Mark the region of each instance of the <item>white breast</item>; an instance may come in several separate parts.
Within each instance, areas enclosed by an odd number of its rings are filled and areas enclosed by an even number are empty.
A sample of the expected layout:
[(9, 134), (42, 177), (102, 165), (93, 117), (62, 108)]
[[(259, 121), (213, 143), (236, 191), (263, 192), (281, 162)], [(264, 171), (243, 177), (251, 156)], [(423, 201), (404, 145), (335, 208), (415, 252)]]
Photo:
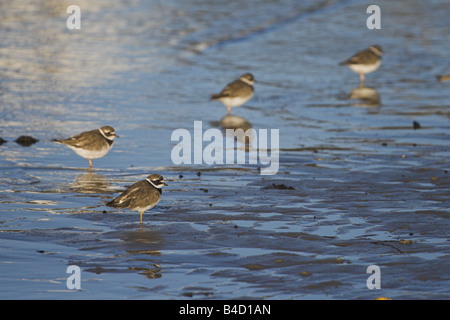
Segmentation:
[(236, 97), (232, 98), (226, 97), (220, 99), (224, 105), (233, 107), (237, 107), (241, 106), (247, 102), (253, 96), (251, 95), (244, 97)]
[(89, 159), (95, 159), (100, 158), (104, 156), (109, 152), (111, 148), (109, 145), (105, 144), (105, 145), (102, 149), (98, 150), (89, 150), (68, 146), (70, 148), (78, 155), (84, 158)]
[(353, 64), (349, 65), (349, 68), (355, 72), (358, 73), (362, 73), (367, 74), (372, 72), (376, 70), (380, 67), (381, 63), (381, 61), (380, 60), (375, 63), (376, 64), (368, 65), (363, 65)]

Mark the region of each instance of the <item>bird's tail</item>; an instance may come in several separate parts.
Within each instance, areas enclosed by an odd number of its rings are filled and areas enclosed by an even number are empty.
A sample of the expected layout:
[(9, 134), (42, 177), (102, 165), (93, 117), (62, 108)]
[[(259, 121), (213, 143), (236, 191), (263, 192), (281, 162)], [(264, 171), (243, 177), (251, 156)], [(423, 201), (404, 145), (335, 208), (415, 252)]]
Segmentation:
[(115, 207), (114, 200), (107, 202), (105, 205), (109, 207)]
[(211, 96), (211, 100), (217, 100), (222, 98), (226, 96), (222, 94), (212, 94)]

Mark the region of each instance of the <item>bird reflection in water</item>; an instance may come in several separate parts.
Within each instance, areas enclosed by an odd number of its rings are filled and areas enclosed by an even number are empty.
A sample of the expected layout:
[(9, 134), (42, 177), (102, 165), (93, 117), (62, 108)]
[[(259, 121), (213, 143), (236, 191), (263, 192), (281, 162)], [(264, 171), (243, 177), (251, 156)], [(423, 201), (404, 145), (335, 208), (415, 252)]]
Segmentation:
[(358, 106), (374, 107), (378, 107), (381, 105), (381, 101), (380, 96), (377, 90), (373, 88), (365, 87), (361, 87), (363, 88), (356, 88), (352, 89), (350, 93), (349, 98), (353, 100), (360, 100), (360, 103), (355, 104)]
[[(227, 139), (234, 137), (239, 142), (244, 142), (242, 146), (246, 152), (250, 152), (252, 142), (254, 139), (253, 133), (250, 131), (246, 131), (252, 128), (252, 125), (245, 118), (238, 116), (229, 114), (225, 116), (221, 119), (219, 124), (222, 129), (225, 130)], [(233, 129), (232, 133), (226, 129)]]
[(230, 114), (225, 116), (220, 120), (220, 124), (221, 128), (225, 130), (228, 129), (232, 129), (236, 130), (237, 129), (241, 129), (245, 131), (253, 126), (244, 118), (239, 116), (233, 115)]
[(162, 278), (162, 273), (159, 258), (162, 254), (160, 250), (162, 243), (162, 238), (159, 232), (152, 230), (143, 231), (142, 227), (139, 231), (135, 230), (121, 232), (119, 237), (127, 248), (126, 252), (126, 256), (142, 263), (143, 264), (130, 267), (128, 269), (144, 276), (149, 279)]
[(87, 173), (76, 176), (75, 180), (71, 188), (73, 191), (86, 194), (97, 194), (101, 193), (102, 194), (106, 193), (110, 194), (115, 192), (111, 188), (110, 183), (106, 180), (104, 176), (99, 174), (95, 174), (91, 172)]

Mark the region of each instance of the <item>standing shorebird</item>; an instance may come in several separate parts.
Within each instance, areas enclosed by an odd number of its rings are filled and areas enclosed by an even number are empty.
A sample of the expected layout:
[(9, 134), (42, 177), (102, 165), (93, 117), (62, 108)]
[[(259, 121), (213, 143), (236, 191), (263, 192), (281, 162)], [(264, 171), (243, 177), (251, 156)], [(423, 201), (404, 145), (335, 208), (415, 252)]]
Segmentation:
[(340, 63), (339, 65), (345, 65), (349, 67), (353, 71), (360, 74), (360, 88), (364, 87), (365, 78), (365, 74), (371, 73), (379, 68), (381, 64), (382, 55), (383, 51), (380, 45), (373, 45), (368, 48), (364, 50), (357, 53), (350, 58)]
[(255, 82), (253, 75), (249, 73), (244, 74), (238, 79), (228, 84), (221, 92), (217, 94), (213, 94), (211, 97), (212, 100), (218, 100), (222, 102), (227, 108), (227, 114), (230, 114), (232, 107), (238, 107), (244, 104), (253, 97), (254, 90), (253, 86)]
[(53, 139), (54, 142), (60, 143), (65, 145), (74, 151), (78, 155), (89, 160), (90, 170), (92, 169), (92, 163), (91, 159), (95, 159), (100, 158), (106, 155), (111, 149), (114, 143), (114, 139), (120, 137), (115, 134), (115, 130), (110, 126), (103, 126), (101, 128), (81, 133), (74, 136), (65, 140)]
[(108, 206), (116, 208), (127, 208), (133, 211), (140, 212), (140, 221), (142, 225), (142, 219), (143, 213), (157, 205), (162, 195), (162, 187), (167, 186), (162, 175), (156, 174), (151, 174), (144, 180), (138, 181), (126, 189), (123, 193), (113, 200), (105, 204)]

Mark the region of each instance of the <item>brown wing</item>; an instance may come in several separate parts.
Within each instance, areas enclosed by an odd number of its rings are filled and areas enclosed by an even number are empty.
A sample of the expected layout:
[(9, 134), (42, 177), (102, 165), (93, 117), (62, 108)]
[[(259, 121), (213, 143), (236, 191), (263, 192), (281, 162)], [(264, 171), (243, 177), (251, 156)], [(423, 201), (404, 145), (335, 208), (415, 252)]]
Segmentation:
[(149, 184), (145, 181), (139, 181), (130, 186), (117, 197), (111, 201), (105, 204), (108, 205), (106, 206), (121, 208), (125, 208), (129, 207), (132, 202), (134, 197), (138, 195), (140, 189), (144, 187), (143, 183)]
[(341, 62), (340, 65), (360, 64), (364, 65), (365, 64), (371, 64), (375, 62), (378, 58), (375, 54), (368, 49), (359, 52), (354, 55), (350, 58), (345, 61)]
[(157, 202), (161, 194), (161, 189), (154, 188), (148, 181), (144, 180), (135, 183), (126, 189), (123, 193), (113, 200), (105, 204), (108, 206), (119, 208), (128, 208), (145, 207), (152, 203)]
[(228, 84), (219, 94), (215, 94), (210, 97), (214, 100), (219, 99), (225, 97), (231, 97), (246, 95), (252, 92), (252, 87), (238, 79)]
[(78, 148), (91, 149), (99, 146), (97, 144), (104, 144), (103, 137), (99, 131), (97, 129), (85, 132), (76, 135), (70, 138), (61, 140), (55, 139), (52, 141), (61, 143), (70, 146)]

